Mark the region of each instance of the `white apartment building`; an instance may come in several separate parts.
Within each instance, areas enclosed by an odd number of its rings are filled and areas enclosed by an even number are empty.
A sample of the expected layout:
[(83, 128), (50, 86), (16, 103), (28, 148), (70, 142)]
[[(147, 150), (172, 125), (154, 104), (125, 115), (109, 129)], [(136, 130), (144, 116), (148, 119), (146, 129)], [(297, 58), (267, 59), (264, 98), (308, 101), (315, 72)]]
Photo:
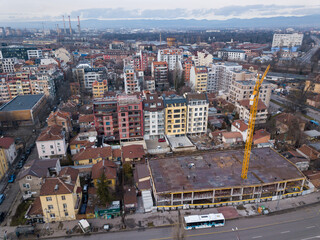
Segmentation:
[(213, 60), (213, 55), (206, 51), (202, 52), (199, 52), (198, 50), (197, 54), (192, 56), (192, 60), (194, 61), (195, 66), (204, 66), (208, 67), (212, 64)]
[(168, 68), (170, 71), (178, 69), (182, 69), (181, 65), (181, 63), (183, 51), (182, 49), (172, 48), (168, 49), (162, 49), (158, 50), (157, 61), (160, 62), (164, 62), (164, 61), (168, 63)]
[(208, 75), (207, 92), (213, 92), (224, 91), (228, 93), (232, 78), (232, 71), (238, 71), (242, 70), (242, 66), (237, 63), (227, 62), (218, 62), (220, 63), (215, 63), (211, 65), (208, 70)]
[(14, 72), (14, 66), (17, 62), (18, 64), (18, 59), (16, 58), (3, 58), (2, 61), (2, 68), (3, 72), (7, 73), (12, 72)]
[(236, 49), (222, 49), (218, 51), (218, 57), (229, 61), (245, 61), (246, 59), (246, 55), (245, 51)]
[(27, 50), (28, 59), (31, 60), (29, 59), (41, 58), (43, 57), (42, 52), (42, 50)]
[(92, 89), (92, 84), (96, 81), (102, 80), (103, 79), (102, 74), (98, 72), (94, 72), (88, 71), (89, 72), (85, 72), (84, 77), (84, 85), (85, 89), (90, 90)]
[(126, 94), (132, 94), (135, 92), (139, 92), (141, 91), (140, 86), (139, 79), (136, 74), (133, 67), (130, 65), (126, 65), (124, 68), (124, 80), (125, 90)]
[(273, 37), (272, 47), (289, 47), (300, 46), (302, 45), (303, 37), (305, 35), (297, 33), (292, 33), (294, 34), (274, 34)]
[(165, 132), (165, 117), (163, 101), (157, 94), (145, 94), (143, 102), (144, 124), (144, 138), (145, 140), (162, 138), (164, 136)]
[(209, 103), (206, 93), (195, 93), (197, 94), (191, 93), (187, 93), (184, 95), (187, 101), (187, 134), (195, 135), (196, 134), (203, 134), (207, 132), (208, 115)]
[[(234, 80), (231, 83), (229, 94), (229, 101), (233, 103), (235, 103), (241, 100), (245, 99), (249, 99), (253, 92), (256, 81), (254, 80), (243, 80), (238, 81)], [(268, 108), (270, 102), (271, 94), (272, 90), (274, 86), (273, 84), (267, 81), (264, 81), (260, 89), (259, 99), (261, 99), (265, 104)]]
[[(236, 111), (238, 112), (240, 120), (242, 120), (245, 122), (249, 122), (250, 114), (250, 109), (251, 105), (249, 105), (250, 100), (248, 99), (244, 99), (237, 102), (236, 101), (235, 107), (236, 105)], [(266, 123), (267, 119), (267, 113), (268, 115), (267, 107), (259, 98), (257, 109), (257, 113), (255, 123), (257, 125)]]

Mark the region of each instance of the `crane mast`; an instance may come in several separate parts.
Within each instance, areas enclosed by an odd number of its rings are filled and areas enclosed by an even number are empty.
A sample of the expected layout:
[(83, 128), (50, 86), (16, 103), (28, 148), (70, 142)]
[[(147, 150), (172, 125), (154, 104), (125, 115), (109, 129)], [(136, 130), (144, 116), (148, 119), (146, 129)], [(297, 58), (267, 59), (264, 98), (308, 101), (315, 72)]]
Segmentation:
[(261, 78), (259, 78), (259, 74), (256, 82), (253, 93), (250, 98), (249, 105), (251, 106), (250, 109), (250, 114), (248, 126), (247, 136), (245, 146), (245, 150), (243, 159), (242, 168), (241, 178), (243, 179), (247, 179), (247, 175), (249, 166), (250, 157), (252, 145), (253, 134), (254, 130), (257, 111), (258, 103), (259, 98), (260, 88), (269, 70), (270, 66), (269, 64)]

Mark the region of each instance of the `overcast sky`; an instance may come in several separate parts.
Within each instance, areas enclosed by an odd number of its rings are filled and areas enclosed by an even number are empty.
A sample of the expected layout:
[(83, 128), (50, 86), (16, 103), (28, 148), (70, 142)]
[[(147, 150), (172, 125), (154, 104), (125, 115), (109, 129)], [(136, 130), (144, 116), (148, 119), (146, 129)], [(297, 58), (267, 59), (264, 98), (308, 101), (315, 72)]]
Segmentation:
[(24, 21), (35, 20), (48, 21), (61, 20), (61, 15), (70, 15), (74, 19), (78, 15), (83, 19), (93, 18), (102, 19), (178, 19), (176, 18), (215, 19), (244, 18), (282, 16), (300, 16), (320, 13), (320, 0), (270, 0), (266, 1), (256, 0), (247, 0), (243, 1), (237, 0), (159, 0), (156, 1), (152, 0), (90, 0), (0, 0), (0, 22), (15, 21)]

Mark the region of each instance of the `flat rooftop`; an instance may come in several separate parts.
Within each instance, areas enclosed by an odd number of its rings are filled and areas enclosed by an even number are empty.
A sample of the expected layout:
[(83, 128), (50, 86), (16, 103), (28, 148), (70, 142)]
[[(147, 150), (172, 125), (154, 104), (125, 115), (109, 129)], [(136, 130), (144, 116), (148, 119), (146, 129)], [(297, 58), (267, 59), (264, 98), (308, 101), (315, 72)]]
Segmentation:
[(242, 180), (241, 176), (242, 162), (244, 150), (237, 150), (218, 152), (208, 152), (196, 155), (176, 156), (171, 158), (151, 160), (149, 162), (151, 172), (157, 193), (189, 191), (195, 191), (209, 189), (234, 187), (239, 186), (247, 186), (264, 184), (268, 184), (285, 180), (291, 180), (304, 178), (303, 174), (291, 163), (286, 159), (270, 148), (258, 148), (252, 150), (249, 167), (248, 176), (247, 180)]
[(31, 110), (34, 106), (44, 95), (45, 94), (40, 94), (36, 95), (20, 95), (16, 97), (7, 103), (0, 107), (0, 112), (16, 111), (23, 110)]

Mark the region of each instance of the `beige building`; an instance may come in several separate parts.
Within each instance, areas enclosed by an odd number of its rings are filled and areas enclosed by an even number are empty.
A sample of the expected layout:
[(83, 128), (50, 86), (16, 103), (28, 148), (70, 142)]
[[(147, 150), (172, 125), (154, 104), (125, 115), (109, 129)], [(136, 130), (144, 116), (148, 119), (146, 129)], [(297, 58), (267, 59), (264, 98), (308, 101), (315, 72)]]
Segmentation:
[(208, 72), (207, 67), (203, 66), (192, 66), (190, 72), (190, 80), (191, 88), (197, 92), (206, 92), (207, 90)]
[(195, 66), (204, 66), (208, 67), (212, 64), (213, 60), (213, 55), (206, 51), (204, 52), (199, 52), (198, 50), (197, 54), (192, 56), (192, 60), (194, 61)]
[[(231, 85), (229, 93), (229, 100), (233, 103), (235, 103), (241, 100), (248, 99), (250, 99), (251, 94), (253, 93), (254, 87), (256, 82), (253, 80), (249, 80), (237, 81), (235, 80), (231, 82)], [(273, 86), (274, 85), (267, 81), (264, 81), (260, 89), (259, 99), (261, 99), (265, 104), (268, 108), (270, 101), (271, 93)]]
[[(236, 110), (239, 114), (239, 118), (244, 121), (249, 123), (250, 111), (249, 99), (243, 99), (245, 100), (241, 100), (236, 103)], [(268, 115), (267, 107), (262, 100), (259, 99), (258, 105), (257, 108), (257, 112), (255, 124), (262, 124), (266, 123), (267, 119), (267, 113)]]

